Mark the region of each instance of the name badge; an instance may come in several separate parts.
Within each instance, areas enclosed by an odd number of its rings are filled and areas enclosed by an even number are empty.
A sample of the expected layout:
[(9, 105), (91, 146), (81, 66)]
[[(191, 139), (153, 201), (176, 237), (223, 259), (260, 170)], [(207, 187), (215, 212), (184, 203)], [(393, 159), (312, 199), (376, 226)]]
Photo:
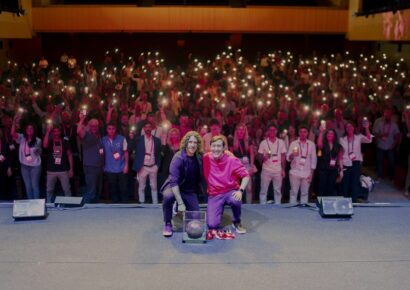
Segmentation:
[(69, 137), (67, 136), (66, 135), (63, 139), (67, 141), (69, 141)]
[(350, 155), (349, 156), (350, 160), (354, 161), (356, 158), (355, 154), (352, 152), (348, 154)]
[(99, 154), (102, 155), (104, 154), (104, 149), (102, 148), (99, 149)]
[(61, 158), (60, 157), (56, 157), (55, 160), (54, 164), (55, 162), (55, 165), (61, 165)]
[(115, 160), (119, 160), (120, 158), (120, 154), (117, 152), (116, 151), (113, 155), (113, 156)]
[(336, 163), (336, 159), (331, 159), (330, 162), (329, 166), (330, 164), (330, 167), (335, 167)]
[(279, 161), (278, 159), (278, 155), (277, 154), (273, 154), (272, 157), (272, 162), (275, 163)]
[(14, 144), (10, 144), (9, 147), (10, 150), (15, 150), (15, 145)]
[(5, 158), (1, 153), (0, 155), (0, 162), (2, 162), (6, 159)]
[(30, 155), (26, 155), (28, 156), (25, 156), (26, 161), (28, 162), (32, 162), (33, 160), (32, 156)]
[(304, 167), (306, 163), (306, 157), (301, 157), (299, 161), (299, 165), (302, 167)]

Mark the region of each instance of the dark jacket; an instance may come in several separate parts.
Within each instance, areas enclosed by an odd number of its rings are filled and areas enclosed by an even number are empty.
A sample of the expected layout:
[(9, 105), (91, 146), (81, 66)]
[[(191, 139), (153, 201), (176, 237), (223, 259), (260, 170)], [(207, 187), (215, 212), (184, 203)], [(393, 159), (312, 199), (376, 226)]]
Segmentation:
[[(146, 151), (145, 146), (145, 135), (139, 137), (136, 142), (136, 151), (135, 149), (136, 154), (135, 159), (133, 165), (133, 170), (137, 172), (143, 167), (144, 163), (145, 155)], [(161, 164), (162, 159), (161, 152), (161, 141), (158, 137), (152, 136), (154, 143), (154, 153), (156, 165), (157, 165), (159, 169)]]

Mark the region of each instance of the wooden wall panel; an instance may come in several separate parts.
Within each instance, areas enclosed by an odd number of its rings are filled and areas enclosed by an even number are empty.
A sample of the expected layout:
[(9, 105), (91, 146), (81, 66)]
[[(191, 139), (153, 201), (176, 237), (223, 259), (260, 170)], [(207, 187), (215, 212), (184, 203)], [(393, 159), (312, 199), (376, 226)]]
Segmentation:
[(347, 32), (348, 24), (348, 11), (343, 9), (325, 8), (290, 7), (254, 7), (240, 8), (218, 7), (147, 7), (125, 6), (67, 6), (33, 7), (33, 31), (38, 32), (212, 32), (243, 33), (314, 33), (343, 34)]
[(25, 15), (18, 16), (15, 14), (3, 11), (0, 15), (0, 39), (17, 38), (32, 38), (32, 14), (31, 0), (21, 0), (20, 2), (23, 10), (25, 10)]

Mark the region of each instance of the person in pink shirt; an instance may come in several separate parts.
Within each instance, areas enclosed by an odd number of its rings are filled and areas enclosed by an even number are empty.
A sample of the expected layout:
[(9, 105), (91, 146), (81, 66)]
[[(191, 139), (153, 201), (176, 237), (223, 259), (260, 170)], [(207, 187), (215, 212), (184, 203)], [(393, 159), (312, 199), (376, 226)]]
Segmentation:
[(207, 218), (208, 232), (207, 239), (211, 239), (215, 237), (218, 239), (227, 239), (235, 237), (218, 229), (220, 225), (225, 205), (231, 206), (233, 214), (233, 227), (238, 234), (245, 234), (246, 230), (241, 224), (241, 202), (243, 193), (246, 188), (249, 181), (249, 172), (238, 158), (228, 152), (225, 152), (226, 143), (223, 135), (218, 135), (211, 138), (211, 152), (206, 153), (203, 158), (203, 172), (207, 184), (208, 196)]

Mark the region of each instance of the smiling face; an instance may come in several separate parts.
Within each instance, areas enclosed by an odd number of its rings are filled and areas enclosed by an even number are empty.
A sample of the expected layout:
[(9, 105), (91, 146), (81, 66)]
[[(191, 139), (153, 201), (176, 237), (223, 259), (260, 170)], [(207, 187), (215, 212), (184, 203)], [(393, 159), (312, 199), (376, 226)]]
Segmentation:
[(26, 132), (27, 136), (33, 136), (34, 132), (34, 129), (32, 125), (28, 125), (26, 128)]
[(223, 140), (218, 140), (211, 143), (211, 152), (214, 158), (218, 160), (219, 159), (222, 157), (224, 150), (224, 144)]
[(335, 136), (334, 132), (330, 130), (330, 131), (327, 132), (326, 136), (328, 143), (333, 143)]
[(352, 124), (348, 123), (346, 126), (346, 132), (348, 136), (353, 136), (354, 132), (354, 126)]
[(237, 135), (238, 139), (242, 140), (243, 138), (244, 140), (246, 129), (244, 126), (239, 126), (237, 129)]
[(186, 151), (188, 156), (193, 156), (197, 150), (198, 148), (198, 141), (195, 136), (192, 136), (188, 139), (186, 147)]
[(267, 131), (267, 135), (269, 139), (274, 140), (276, 137), (277, 130), (276, 127), (272, 126), (270, 126)]

